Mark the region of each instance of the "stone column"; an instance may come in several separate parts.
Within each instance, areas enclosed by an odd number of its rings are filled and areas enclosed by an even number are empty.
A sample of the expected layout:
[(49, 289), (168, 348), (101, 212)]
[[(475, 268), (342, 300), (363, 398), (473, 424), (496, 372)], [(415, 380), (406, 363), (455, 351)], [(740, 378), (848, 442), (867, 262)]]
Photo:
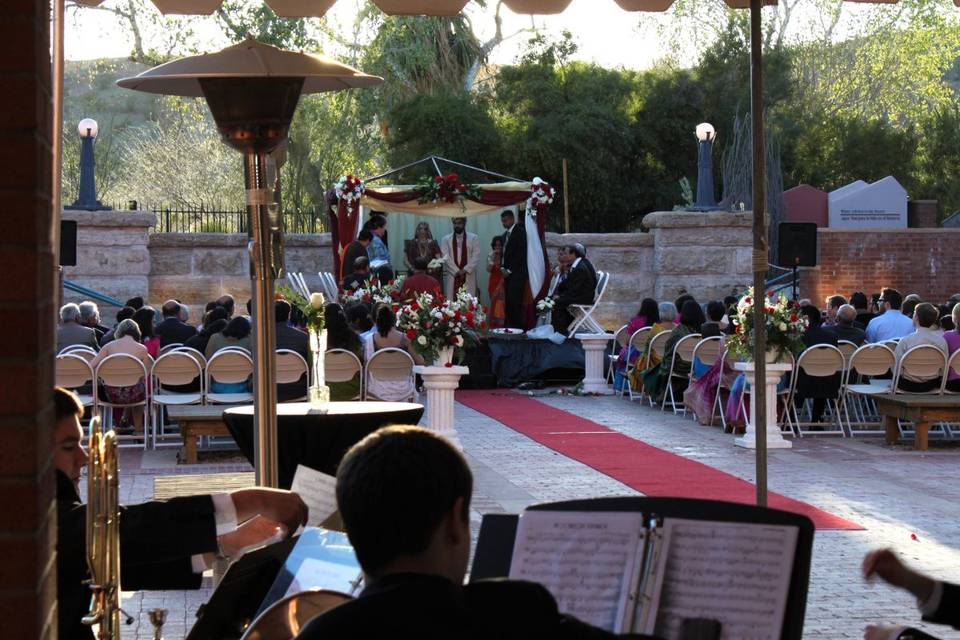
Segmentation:
[(581, 342), (585, 353), (585, 376), (583, 380), (583, 391), (587, 393), (607, 395), (612, 394), (613, 390), (607, 383), (604, 373), (604, 360), (608, 352), (609, 342), (614, 339), (614, 334), (597, 334), (577, 333), (574, 337)]
[(460, 377), (469, 373), (469, 368), (464, 366), (440, 367), (428, 366), (416, 366), (413, 371), (422, 376), (424, 385), (427, 395), (427, 428), (451, 441), (459, 449), (463, 448), (459, 441), (454, 424), (454, 392), (458, 388)]
[(756, 416), (755, 398), (759, 390), (755, 380), (754, 364), (750, 362), (734, 364), (734, 368), (745, 373), (747, 383), (751, 388), (750, 418), (744, 435), (735, 439), (735, 445), (752, 449), (756, 449), (756, 429), (761, 428), (766, 428), (767, 449), (786, 448), (791, 448), (793, 443), (783, 438), (777, 419), (777, 385), (784, 374), (792, 369), (792, 365), (767, 363), (766, 368), (766, 379), (763, 387), (766, 394), (766, 416), (760, 417)]

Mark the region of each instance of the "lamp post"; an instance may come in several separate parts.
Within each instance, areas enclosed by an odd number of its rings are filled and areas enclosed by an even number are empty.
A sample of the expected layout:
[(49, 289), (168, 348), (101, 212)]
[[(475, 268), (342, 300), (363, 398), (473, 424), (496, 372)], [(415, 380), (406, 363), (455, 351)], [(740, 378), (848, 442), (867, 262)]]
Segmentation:
[(104, 205), (96, 198), (94, 141), (98, 133), (98, 123), (91, 118), (85, 118), (78, 123), (78, 132), (81, 139), (80, 176), (78, 198), (70, 205), (64, 208), (70, 209), (94, 211), (111, 209)]
[(695, 132), (698, 140), (698, 172), (696, 201), (692, 209), (698, 211), (706, 211), (718, 209), (714, 196), (714, 189), (712, 167), (712, 147), (716, 134), (714, 127), (705, 122), (697, 125)]

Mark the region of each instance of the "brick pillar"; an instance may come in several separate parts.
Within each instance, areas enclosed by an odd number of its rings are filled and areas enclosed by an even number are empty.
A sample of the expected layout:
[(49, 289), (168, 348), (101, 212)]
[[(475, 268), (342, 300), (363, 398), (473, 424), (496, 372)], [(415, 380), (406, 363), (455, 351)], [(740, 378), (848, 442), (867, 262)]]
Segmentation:
[(5, 638), (56, 638), (56, 605), (54, 479), (52, 472), (51, 398), (54, 324), (54, 260), (51, 237), (51, 78), (49, 0), (14, 0), (3, 2), (3, 18), (0, 22), (0, 183), (0, 268), (4, 283), (0, 290), (0, 307), (8, 322), (8, 330), (0, 332), (0, 538), (3, 550), (0, 573), (0, 617)]

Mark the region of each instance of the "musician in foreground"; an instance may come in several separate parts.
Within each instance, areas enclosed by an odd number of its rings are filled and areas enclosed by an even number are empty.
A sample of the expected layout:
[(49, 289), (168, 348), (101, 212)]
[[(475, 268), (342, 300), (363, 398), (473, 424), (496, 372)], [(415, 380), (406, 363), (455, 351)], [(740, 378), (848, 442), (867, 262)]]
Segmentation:
[(356, 599), (340, 605), (312, 620), (298, 637), (305, 640), (327, 638), (552, 638), (612, 638), (617, 636), (560, 613), (552, 595), (540, 584), (511, 580), (489, 580), (463, 585), (470, 549), (469, 513), (473, 478), (463, 456), (442, 438), (426, 430), (408, 425), (383, 428), (352, 447), (338, 468), (336, 492), (339, 510), (348, 536), (364, 573), (366, 587)]
[[(286, 491), (258, 488), (237, 490), (227, 494), (200, 495), (120, 507), (120, 583), (124, 590), (157, 589), (195, 589), (200, 587), (203, 572), (217, 556), (229, 557), (252, 545), (287, 536), (307, 521), (307, 507), (297, 494)], [(86, 506), (80, 501), (79, 488), (80, 473), (89, 460), (83, 445), (80, 423), (84, 408), (75, 394), (58, 387), (55, 392), (54, 464), (56, 469), (57, 513), (57, 573), (59, 639), (93, 639), (91, 628), (81, 622), (90, 605), (90, 589), (84, 582), (88, 576), (86, 553)]]

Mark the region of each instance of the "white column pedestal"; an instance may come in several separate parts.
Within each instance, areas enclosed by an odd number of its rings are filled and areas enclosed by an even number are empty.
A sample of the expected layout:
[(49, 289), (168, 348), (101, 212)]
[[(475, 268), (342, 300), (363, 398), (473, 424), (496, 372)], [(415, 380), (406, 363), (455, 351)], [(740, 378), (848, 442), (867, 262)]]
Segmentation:
[(735, 445), (752, 449), (756, 449), (756, 428), (766, 428), (767, 449), (792, 448), (792, 443), (783, 438), (776, 416), (777, 404), (777, 386), (782, 376), (793, 368), (790, 364), (766, 363), (766, 379), (764, 384), (766, 404), (766, 416), (760, 422), (758, 427), (755, 402), (759, 388), (755, 380), (754, 362), (734, 363), (734, 369), (745, 372), (746, 380), (751, 389), (750, 418), (743, 436), (735, 438)]
[(613, 394), (613, 389), (608, 385), (604, 372), (604, 361), (608, 350), (609, 342), (614, 339), (615, 335), (607, 333), (598, 334), (578, 333), (574, 337), (581, 342), (585, 353), (585, 376), (583, 380), (583, 391), (587, 393), (607, 395)]
[(469, 368), (464, 366), (414, 366), (414, 372), (422, 376), (427, 398), (427, 428), (446, 438), (458, 448), (462, 450), (454, 425), (454, 392), (458, 388), (460, 377), (469, 373)]

